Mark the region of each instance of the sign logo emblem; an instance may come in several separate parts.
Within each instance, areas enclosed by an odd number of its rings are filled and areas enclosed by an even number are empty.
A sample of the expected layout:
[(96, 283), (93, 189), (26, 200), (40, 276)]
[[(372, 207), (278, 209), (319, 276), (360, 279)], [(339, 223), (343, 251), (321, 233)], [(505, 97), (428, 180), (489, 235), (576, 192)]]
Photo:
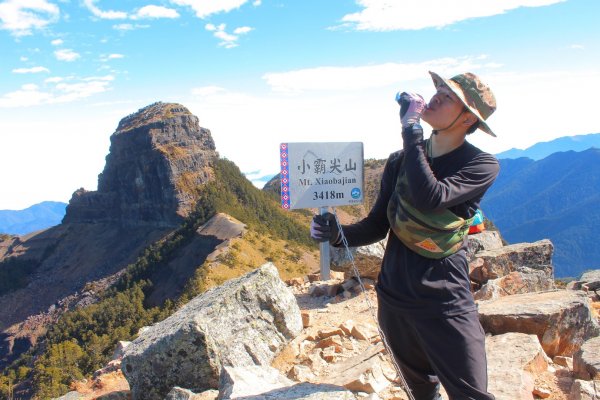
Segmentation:
[(361, 189), (359, 188), (353, 188), (351, 192), (351, 197), (355, 199), (356, 199), (360, 198), (361, 194)]

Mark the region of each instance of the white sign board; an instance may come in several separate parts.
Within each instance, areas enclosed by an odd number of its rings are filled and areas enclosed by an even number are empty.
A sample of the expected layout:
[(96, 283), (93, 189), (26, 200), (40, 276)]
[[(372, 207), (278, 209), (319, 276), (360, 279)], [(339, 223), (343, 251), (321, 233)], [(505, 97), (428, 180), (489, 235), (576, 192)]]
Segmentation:
[(328, 206), (355, 205), (363, 202), (363, 144), (359, 142), (330, 142), (328, 143), (281, 143), (280, 148), (281, 178), (281, 200), (283, 209), (314, 208)]

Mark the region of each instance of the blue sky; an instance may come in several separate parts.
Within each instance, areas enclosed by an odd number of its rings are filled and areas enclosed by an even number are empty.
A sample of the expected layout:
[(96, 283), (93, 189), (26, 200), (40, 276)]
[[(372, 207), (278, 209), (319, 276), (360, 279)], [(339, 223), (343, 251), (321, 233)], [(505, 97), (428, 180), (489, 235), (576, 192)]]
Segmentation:
[(429, 69), (447, 77), (467, 70), (477, 74), (494, 89), (499, 108), (488, 121), (498, 139), (477, 131), (469, 140), (486, 151), (494, 153), (563, 136), (599, 132), (597, 98), (600, 88), (600, 53), (599, 2), (595, 0), (419, 0), (304, 0), (300, 1), (242, 0), (0, 0), (0, 209), (20, 209), (44, 200), (67, 201), (78, 187), (94, 190), (109, 150), (110, 138), (121, 118), (155, 101), (178, 102), (189, 108), (212, 133), (220, 155), (233, 161), (255, 181), (278, 173), (278, 146), (279, 142), (362, 141), (366, 158), (383, 158), (401, 146), (397, 104), (392, 100), (398, 90), (416, 91), (429, 98), (434, 92), (428, 73)]

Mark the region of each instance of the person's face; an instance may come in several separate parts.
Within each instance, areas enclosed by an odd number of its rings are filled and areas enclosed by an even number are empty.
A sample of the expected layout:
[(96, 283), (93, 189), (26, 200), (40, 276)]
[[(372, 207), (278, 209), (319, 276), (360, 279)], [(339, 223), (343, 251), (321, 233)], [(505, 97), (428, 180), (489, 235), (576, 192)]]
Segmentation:
[(437, 89), (437, 93), (433, 96), (422, 114), (422, 119), (428, 123), (434, 130), (439, 129), (443, 129), (449, 126), (452, 122), (456, 120), (457, 116), (465, 111), (465, 107), (457, 95), (445, 86), (442, 86)]

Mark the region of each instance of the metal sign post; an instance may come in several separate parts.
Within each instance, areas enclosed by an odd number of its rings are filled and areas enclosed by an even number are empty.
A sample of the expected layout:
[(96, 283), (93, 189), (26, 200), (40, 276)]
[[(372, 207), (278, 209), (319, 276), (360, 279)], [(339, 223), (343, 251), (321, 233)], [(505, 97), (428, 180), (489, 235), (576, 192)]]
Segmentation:
[[(319, 208), (321, 216), (327, 212), (329, 206), (356, 205), (363, 202), (363, 146), (361, 142), (331, 142), (327, 143), (284, 143), (280, 144), (281, 182), (281, 201), (283, 209)], [(330, 277), (330, 252), (329, 243), (320, 243), (320, 263), (321, 279), (327, 281)]]
[[(328, 242), (321, 242), (320, 245), (320, 270), (321, 280), (330, 280), (330, 246)], [(328, 211), (328, 207), (320, 207), (320, 214), (323, 215)]]

